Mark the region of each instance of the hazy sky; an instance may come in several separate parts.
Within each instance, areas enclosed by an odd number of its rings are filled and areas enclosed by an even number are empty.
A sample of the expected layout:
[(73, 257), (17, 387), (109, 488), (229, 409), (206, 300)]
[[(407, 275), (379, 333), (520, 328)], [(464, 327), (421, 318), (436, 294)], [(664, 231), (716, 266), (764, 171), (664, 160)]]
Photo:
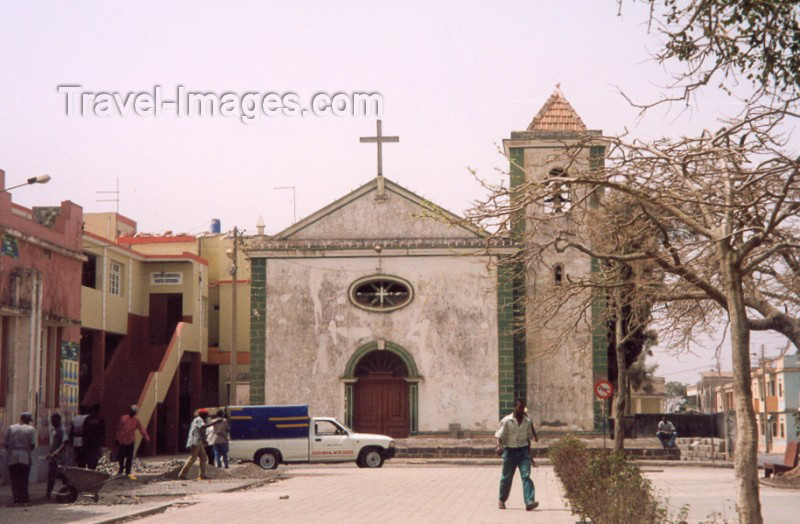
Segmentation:
[[(708, 95), (691, 112), (651, 115), (637, 125), (636, 113), (618, 93), (618, 86), (640, 100), (653, 99), (670, 77), (648, 58), (659, 44), (647, 34), (646, 10), (629, 2), (619, 17), (615, 0), (492, 2), (246, 2), (195, 2), (4, 2), (0, 7), (0, 59), (4, 72), (0, 86), (0, 164), (10, 185), (44, 172), (53, 176), (50, 184), (14, 190), (14, 201), (26, 206), (52, 205), (68, 198), (89, 212), (113, 211), (116, 204), (96, 201), (112, 195), (96, 193), (120, 187), (119, 212), (137, 221), (141, 232), (206, 232), (211, 218), (221, 218), (223, 231), (236, 225), (252, 233), (261, 214), (271, 234), (292, 223), (291, 191), (274, 191), (275, 186), (295, 186), (298, 220), (375, 177), (375, 146), (359, 143), (359, 137), (375, 134), (375, 118), (263, 116), (252, 126), (230, 117), (177, 117), (173, 111), (158, 116), (68, 117), (59, 85), (80, 85), (86, 92), (150, 92), (158, 84), (171, 99), (180, 84), (190, 91), (217, 93), (297, 93), (304, 106), (315, 93), (370, 92), (382, 94), (384, 133), (400, 136), (400, 143), (384, 146), (384, 175), (452, 211), (461, 212), (483, 191), (468, 173), (468, 166), (494, 181), (505, 164), (496, 147), (514, 130), (524, 130), (557, 83), (589, 128), (617, 134), (627, 127), (640, 137), (687, 133), (716, 126), (719, 115), (732, 109), (727, 98)], [(669, 379), (690, 380), (708, 361), (707, 352), (701, 359), (658, 357)]]

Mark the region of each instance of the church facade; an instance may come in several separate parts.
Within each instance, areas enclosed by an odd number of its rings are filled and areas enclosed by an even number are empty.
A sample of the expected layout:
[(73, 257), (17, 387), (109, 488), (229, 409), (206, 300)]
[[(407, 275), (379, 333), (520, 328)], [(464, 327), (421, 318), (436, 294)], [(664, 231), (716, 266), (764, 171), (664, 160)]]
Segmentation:
[[(377, 178), (274, 236), (248, 237), (246, 250), (251, 270), (250, 325), (250, 403), (281, 404), (309, 403), (312, 414), (337, 417), (359, 432), (383, 433), (399, 438), (420, 433), (447, 432), (454, 427), (475, 432), (494, 431), (500, 417), (512, 410), (514, 397), (527, 397), (531, 414), (540, 426), (575, 431), (594, 431), (598, 408), (592, 397), (592, 381), (603, 374), (600, 332), (580, 332), (557, 352), (541, 353), (535, 319), (525, 319), (525, 301), (536, 300), (535, 288), (545, 285), (552, 267), (527, 269), (522, 279), (509, 262), (519, 247), (516, 237), (494, 238), (379, 174)], [(536, 157), (549, 147), (555, 151), (566, 137), (550, 130), (529, 130), (506, 141), (507, 152), (512, 160), (512, 184), (538, 174)], [(531, 125), (560, 115), (569, 104), (560, 96), (549, 101)], [(590, 271), (590, 261), (564, 260), (563, 271)]]

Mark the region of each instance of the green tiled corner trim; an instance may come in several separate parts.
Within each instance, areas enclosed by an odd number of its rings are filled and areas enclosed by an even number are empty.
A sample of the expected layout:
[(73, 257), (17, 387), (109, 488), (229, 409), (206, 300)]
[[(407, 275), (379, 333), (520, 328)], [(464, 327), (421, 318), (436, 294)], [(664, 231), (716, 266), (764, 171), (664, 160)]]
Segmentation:
[[(602, 299), (598, 298), (594, 300), (591, 308), (592, 330), (592, 374), (594, 382), (608, 377), (608, 346), (607, 327), (604, 321), (605, 302)], [(594, 429), (599, 431), (603, 430), (602, 407), (601, 401), (595, 399), (594, 404)], [(599, 271), (599, 263), (597, 259), (591, 258), (591, 270), (594, 274)]]
[(504, 417), (513, 409), (514, 395), (514, 295), (514, 265), (508, 262), (507, 257), (500, 257), (498, 268), (497, 298), (498, 302), (498, 407), (499, 417)]
[(514, 267), (513, 288), (513, 323), (514, 331), (513, 335), (514, 355), (514, 399), (521, 398), (527, 402), (527, 372), (526, 357), (527, 353), (525, 320), (526, 316), (525, 306), (526, 302), (526, 276), (524, 270), (524, 264), (517, 262)]
[(509, 171), (511, 188), (517, 187), (525, 181), (524, 163), (524, 148), (510, 148), (509, 153), (510, 166)]
[[(516, 198), (514, 189), (523, 184), (525, 180), (524, 161), (524, 148), (510, 148), (509, 153), (509, 157), (510, 165), (509, 169), (510, 181), (510, 187), (512, 191), (512, 199)], [(523, 219), (524, 213), (520, 212), (516, 216), (512, 217), (512, 232), (516, 235), (523, 236), (525, 223)]]
[[(592, 373), (594, 381), (608, 378), (608, 346), (607, 327), (604, 321), (606, 304), (603, 300), (598, 298), (593, 302), (591, 311), (592, 329)], [(605, 146), (590, 146), (589, 167), (594, 170), (603, 168), (605, 156)], [(593, 398), (594, 430), (603, 431), (603, 405), (601, 400)], [(591, 263), (591, 270), (594, 274), (599, 271), (599, 260), (592, 258)], [(600, 204), (597, 199), (603, 196), (595, 194), (591, 202), (593, 208)]]
[[(590, 170), (597, 170), (604, 167), (605, 151), (605, 146), (590, 146), (589, 165)], [(592, 195), (590, 202), (590, 206), (594, 208), (598, 207), (600, 203), (598, 199), (602, 198), (602, 193), (596, 191), (601, 191), (598, 187)]]
[(252, 258), (251, 263), (251, 294), (250, 333), (250, 405), (265, 405), (265, 344), (266, 308), (266, 258)]

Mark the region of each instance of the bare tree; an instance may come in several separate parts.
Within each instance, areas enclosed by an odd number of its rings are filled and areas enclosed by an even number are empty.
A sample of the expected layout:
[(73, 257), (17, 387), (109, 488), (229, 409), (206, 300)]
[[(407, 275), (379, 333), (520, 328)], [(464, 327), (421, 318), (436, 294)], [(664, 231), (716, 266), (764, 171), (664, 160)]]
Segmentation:
[[(653, 223), (663, 226), (660, 258), (653, 258), (681, 284), (671, 291), (676, 304), (689, 305), (690, 320), (708, 319), (702, 314), (725, 311), (731, 336), (737, 434), (736, 468), (740, 522), (762, 522), (755, 462), (757, 439), (750, 387), (749, 330), (773, 330), (781, 332), (800, 350), (800, 259), (798, 170), (800, 158), (789, 152), (781, 130), (796, 122), (800, 100), (800, 1), (766, 0), (755, 2), (732, 2), (717, 0), (643, 0), (651, 6), (651, 24), (666, 42), (655, 58), (667, 67), (679, 63), (673, 84), (660, 100), (638, 105), (644, 111), (657, 104), (679, 100), (691, 105), (693, 92), (717, 87), (741, 102), (742, 112), (724, 128), (694, 139), (670, 140), (622, 145), (623, 154), (641, 169), (655, 167), (676, 172), (660, 182), (673, 183), (677, 177), (690, 184), (674, 186), (681, 193), (654, 206), (646, 185), (624, 184), (638, 194)], [(708, 176), (720, 179), (709, 184)], [(717, 306), (709, 311), (708, 302)]]
[[(800, 158), (788, 150), (785, 136), (786, 122), (797, 120), (800, 100), (800, 1), (731, 2), (719, 0), (640, 0), (651, 5), (651, 25), (667, 42), (655, 58), (668, 65), (680, 64), (674, 80), (659, 100), (637, 105), (645, 112), (654, 105), (679, 101), (689, 105), (696, 90), (719, 87), (740, 103), (741, 112), (716, 130), (706, 130), (696, 137), (666, 137), (646, 142), (623, 136), (603, 137), (608, 151), (605, 165), (586, 165), (580, 153), (598, 141), (597, 135), (564, 144), (559, 164), (564, 168), (542, 180), (528, 180), (511, 188), (493, 187), (487, 200), (478, 203), (468, 216), (503, 235), (516, 233), (516, 224), (525, 223), (518, 264), (525, 268), (548, 267), (548, 253), (555, 252), (594, 260), (598, 268), (585, 276), (572, 276), (558, 289), (537, 290), (535, 307), (543, 318), (567, 317), (575, 320), (565, 330), (591, 321), (586, 312), (602, 295), (610, 318), (624, 319), (618, 307), (634, 298), (652, 305), (650, 313), (684, 344), (726, 322), (730, 338), (737, 431), (735, 465), (739, 522), (762, 523), (757, 476), (757, 428), (752, 399), (749, 352), (751, 330), (775, 330), (800, 347)], [(614, 220), (599, 224), (594, 209), (602, 202), (629, 201), (627, 222)], [(643, 229), (652, 241), (630, 246), (597, 234), (605, 224), (621, 231), (620, 237), (630, 239)], [(633, 286), (622, 277), (620, 269), (641, 266), (658, 275)], [(550, 214), (540, 212), (549, 206)]]
[[(509, 216), (525, 212), (526, 234), (522, 257), (540, 264), (547, 249), (591, 257), (610, 270), (602, 274), (600, 283), (593, 274), (570, 286), (573, 307), (588, 301), (576, 301), (580, 288), (601, 289), (610, 295), (610, 308), (621, 319), (619, 306), (632, 299), (620, 269), (637, 264), (663, 272), (663, 278), (646, 278), (635, 288), (649, 301), (655, 301), (657, 316), (688, 343), (700, 330), (722, 320), (728, 322), (731, 341), (737, 420), (736, 466), (740, 517), (745, 522), (760, 522), (756, 456), (757, 436), (750, 384), (749, 331), (771, 329), (785, 335), (798, 346), (798, 304), (778, 301), (796, 295), (796, 276), (788, 278), (782, 270), (795, 264), (799, 254), (797, 214), (800, 204), (800, 162), (784, 155), (772, 132), (788, 110), (756, 107), (718, 131), (707, 131), (697, 138), (666, 138), (649, 143), (606, 136), (609, 152), (606, 166), (587, 170), (566, 158), (568, 168), (557, 180), (529, 181), (507, 196)], [(554, 182), (574, 193), (568, 219), (527, 212), (552, 198)], [(607, 219), (599, 226), (592, 205), (617, 200), (635, 203), (627, 206), (626, 221)], [(634, 239), (638, 233), (651, 240), (625, 243), (615, 239)], [(581, 144), (565, 149), (574, 160)], [(496, 195), (487, 202), (504, 201)], [(562, 300), (558, 308), (571, 302)]]

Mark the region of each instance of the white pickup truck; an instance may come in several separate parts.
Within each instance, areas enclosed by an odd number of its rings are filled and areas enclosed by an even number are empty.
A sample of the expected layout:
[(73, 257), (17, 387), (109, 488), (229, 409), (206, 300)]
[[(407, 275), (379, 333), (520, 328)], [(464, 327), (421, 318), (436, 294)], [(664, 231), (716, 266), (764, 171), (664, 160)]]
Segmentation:
[(390, 436), (355, 433), (332, 417), (309, 417), (307, 404), (286, 406), (235, 406), (229, 408), (231, 435), (229, 446), (229, 458), (251, 461), (266, 469), (274, 469), (281, 463), (299, 463), (303, 462), (326, 463), (355, 461), (359, 467), (380, 468), (385, 460), (395, 455), (395, 442)]

